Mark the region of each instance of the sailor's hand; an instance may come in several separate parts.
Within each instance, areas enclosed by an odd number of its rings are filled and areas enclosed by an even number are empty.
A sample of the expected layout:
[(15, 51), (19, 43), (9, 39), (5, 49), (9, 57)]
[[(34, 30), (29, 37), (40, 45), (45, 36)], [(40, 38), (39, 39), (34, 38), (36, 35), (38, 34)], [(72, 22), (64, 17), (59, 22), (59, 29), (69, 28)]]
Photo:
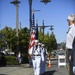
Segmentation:
[(44, 62), (44, 60), (41, 61)]

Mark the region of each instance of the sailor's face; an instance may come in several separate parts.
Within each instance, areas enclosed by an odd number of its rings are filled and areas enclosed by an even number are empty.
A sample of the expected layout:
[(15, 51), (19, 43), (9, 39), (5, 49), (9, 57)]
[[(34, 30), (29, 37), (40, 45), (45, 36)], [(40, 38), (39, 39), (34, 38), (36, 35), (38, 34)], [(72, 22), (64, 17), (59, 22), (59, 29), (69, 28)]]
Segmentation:
[(35, 46), (39, 45), (38, 44), (38, 42), (35, 42)]

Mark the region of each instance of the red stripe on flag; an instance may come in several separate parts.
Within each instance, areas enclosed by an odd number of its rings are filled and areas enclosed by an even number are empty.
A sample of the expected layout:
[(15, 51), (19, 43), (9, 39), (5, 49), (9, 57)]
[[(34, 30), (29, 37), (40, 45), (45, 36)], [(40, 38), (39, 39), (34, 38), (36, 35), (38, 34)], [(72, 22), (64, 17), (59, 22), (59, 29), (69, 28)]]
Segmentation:
[(34, 44), (35, 36), (35, 32), (32, 32), (30, 36), (30, 38), (29, 49), (30, 51), (30, 49)]

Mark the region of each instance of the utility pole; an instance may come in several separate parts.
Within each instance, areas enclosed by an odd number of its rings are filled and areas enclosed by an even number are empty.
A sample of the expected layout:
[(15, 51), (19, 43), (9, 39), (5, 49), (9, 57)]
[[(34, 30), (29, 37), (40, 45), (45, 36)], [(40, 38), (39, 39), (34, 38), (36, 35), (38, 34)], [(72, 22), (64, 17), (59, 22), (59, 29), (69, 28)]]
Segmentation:
[[(29, 16), (30, 28), (29, 28), (31, 31), (32, 21), (32, 1), (34, 0), (28, 0), (29, 2)], [(49, 2), (51, 2), (51, 0), (40, 0), (40, 2), (42, 2), (46, 4)]]
[(52, 27), (52, 25), (44, 25), (44, 19), (43, 22), (42, 26), (38, 26), (38, 27), (42, 27), (43, 33), (44, 36), (44, 31), (46, 27)]
[(29, 20), (30, 24), (30, 28), (29, 28), (31, 31), (32, 21), (32, 0), (28, 0), (29, 2), (29, 18), (30, 16)]

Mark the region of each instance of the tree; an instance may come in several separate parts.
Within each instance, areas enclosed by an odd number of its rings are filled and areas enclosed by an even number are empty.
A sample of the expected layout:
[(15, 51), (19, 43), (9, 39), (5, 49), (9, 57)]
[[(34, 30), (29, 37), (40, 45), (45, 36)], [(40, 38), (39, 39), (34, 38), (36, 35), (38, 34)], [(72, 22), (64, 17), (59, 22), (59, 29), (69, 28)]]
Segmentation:
[(19, 36), (17, 38), (16, 33), (16, 29), (13, 29), (9, 27), (5, 27), (4, 29), (0, 30), (0, 37), (1, 35), (0, 40), (0, 44), (1, 48), (7, 48), (12, 51), (15, 52), (16, 52), (17, 48), (17, 42), (18, 40), (19, 49), (22, 53), (26, 53), (26, 55), (28, 51), (29, 39), (30, 35), (29, 34), (29, 29), (25, 28), (20, 29), (19, 32)]
[(51, 33), (49, 36), (49, 33), (48, 33), (44, 35), (43, 36), (43, 32), (41, 31), (39, 31), (39, 41), (45, 44), (46, 47), (49, 52), (53, 51), (51, 50), (56, 50), (57, 48), (57, 43), (54, 33)]
[(50, 50), (56, 50), (57, 48), (57, 42), (54, 34), (51, 34), (50, 37), (49, 41), (50, 39)]
[(19, 50), (23, 53), (27, 54), (28, 50), (29, 40), (30, 35), (29, 34), (29, 30), (26, 28), (22, 28), (24, 29), (19, 30)]
[(28, 63), (29, 62), (28, 57), (28, 52), (29, 40), (30, 34), (29, 29), (25, 28), (23, 28), (19, 30), (19, 51), (21, 52), (22, 62), (23, 63)]
[(0, 34), (4, 35), (3, 36), (2, 41), (3, 39), (4, 47), (7, 48), (12, 51), (12, 44), (15, 36), (16, 39), (15, 33), (16, 35), (16, 32), (12, 30), (13, 29), (9, 27), (5, 27), (4, 29), (0, 31)]

